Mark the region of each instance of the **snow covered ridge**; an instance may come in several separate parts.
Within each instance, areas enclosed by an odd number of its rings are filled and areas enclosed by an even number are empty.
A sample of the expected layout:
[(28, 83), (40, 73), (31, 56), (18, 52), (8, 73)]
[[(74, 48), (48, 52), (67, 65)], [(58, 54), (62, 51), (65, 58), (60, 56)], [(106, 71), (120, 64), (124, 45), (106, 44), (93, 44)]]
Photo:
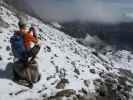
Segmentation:
[[(57, 30), (43, 23), (35, 18), (28, 16), (29, 26), (32, 24), (36, 24), (37, 33), (41, 40), (41, 50), (38, 55), (37, 61), (39, 65), (39, 69), (42, 75), (41, 81), (34, 85), (33, 89), (29, 89), (23, 86), (18, 85), (11, 80), (12, 74), (10, 65), (13, 61), (13, 57), (11, 52), (9, 40), (12, 35), (13, 35), (13, 31), (18, 29), (17, 25), (18, 21), (17, 17), (13, 14), (10, 10), (3, 7), (0, 7), (0, 46), (0, 100), (69, 100), (67, 99), (74, 100), (118, 100), (116, 99), (123, 100), (132, 100), (133, 91), (131, 90), (133, 86), (133, 74), (129, 71), (122, 69), (118, 69), (121, 68), (116, 65), (121, 63), (116, 62), (114, 67), (108, 58), (112, 56), (106, 57), (98, 53), (92, 48), (87, 48), (77, 43), (75, 39), (71, 37), (64, 34), (64, 33)], [(50, 47), (46, 49), (46, 45)]]

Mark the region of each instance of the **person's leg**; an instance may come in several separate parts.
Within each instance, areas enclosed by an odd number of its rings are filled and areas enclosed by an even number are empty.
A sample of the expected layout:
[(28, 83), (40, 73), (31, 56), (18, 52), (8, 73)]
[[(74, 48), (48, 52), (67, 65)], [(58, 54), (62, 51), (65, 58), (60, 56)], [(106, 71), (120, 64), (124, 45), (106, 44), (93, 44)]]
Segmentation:
[(21, 57), (19, 61), (20, 61), (24, 64), (23, 65), (25, 68), (29, 66), (28, 59), (29, 58), (28, 51), (26, 50), (22, 53)]
[(40, 46), (39, 45), (35, 45), (31, 50), (30, 54), (31, 58), (32, 56), (31, 61), (34, 60), (34, 59), (40, 50)]

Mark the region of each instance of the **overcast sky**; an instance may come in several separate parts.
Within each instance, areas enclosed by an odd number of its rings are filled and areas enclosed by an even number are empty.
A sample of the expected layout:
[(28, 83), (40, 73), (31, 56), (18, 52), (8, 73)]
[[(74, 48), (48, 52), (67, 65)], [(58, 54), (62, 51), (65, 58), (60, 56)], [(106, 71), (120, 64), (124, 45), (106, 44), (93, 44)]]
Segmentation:
[(94, 21), (111, 22), (117, 22), (121, 21), (126, 20), (122, 15), (128, 13), (128, 12), (132, 13), (133, 7), (133, 0), (26, 0), (37, 14), (44, 18), (48, 20), (63, 21), (81, 20), (84, 21)]
[(133, 3), (133, 0), (98, 0), (101, 1), (107, 2), (120, 3)]

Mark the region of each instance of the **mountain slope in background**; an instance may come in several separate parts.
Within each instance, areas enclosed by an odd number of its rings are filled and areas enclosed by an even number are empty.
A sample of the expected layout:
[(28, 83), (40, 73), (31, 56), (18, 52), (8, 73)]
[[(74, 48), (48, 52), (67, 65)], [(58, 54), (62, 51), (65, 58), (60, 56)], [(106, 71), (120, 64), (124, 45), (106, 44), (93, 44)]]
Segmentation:
[[(100, 53), (93, 48), (84, 46), (79, 44), (76, 39), (69, 36), (58, 30), (53, 28), (49, 25), (45, 25), (44, 23), (39, 20), (28, 15), (28, 27), (32, 24), (36, 24), (37, 33), (41, 40), (41, 49), (38, 55), (37, 60), (39, 67), (40, 72), (42, 76), (41, 81), (34, 85), (33, 89), (28, 89), (27, 87), (21, 86), (17, 84), (12, 81), (12, 69), (11, 65), (13, 62), (13, 57), (11, 51), (9, 39), (13, 34), (14, 30), (18, 30), (17, 23), (18, 23), (18, 19), (14, 13), (4, 6), (0, 6), (0, 38), (1, 36), (0, 43), (0, 100), (69, 100), (67, 99), (74, 100), (133, 100), (133, 89), (132, 91), (133, 85), (133, 73), (132, 75), (133, 70), (132, 66), (133, 62), (133, 57), (132, 53), (124, 50), (117, 53), (115, 57), (111, 55), (113, 54), (110, 50), (106, 56)], [(49, 48), (45, 47), (49, 45)]]
[(62, 27), (60, 30), (73, 37), (80, 38), (85, 38), (87, 35), (96, 36), (103, 41), (103, 42), (109, 44), (107, 45), (111, 45), (117, 47), (117, 49), (123, 49), (132, 50), (133, 48), (133, 44), (131, 43), (133, 43), (132, 39), (133, 41), (132, 35), (133, 31), (132, 28), (133, 24), (132, 20), (131, 22), (123, 22), (111, 24), (112, 23), (106, 23), (90, 22), (84, 22), (76, 21), (74, 22), (67, 22), (61, 23)]

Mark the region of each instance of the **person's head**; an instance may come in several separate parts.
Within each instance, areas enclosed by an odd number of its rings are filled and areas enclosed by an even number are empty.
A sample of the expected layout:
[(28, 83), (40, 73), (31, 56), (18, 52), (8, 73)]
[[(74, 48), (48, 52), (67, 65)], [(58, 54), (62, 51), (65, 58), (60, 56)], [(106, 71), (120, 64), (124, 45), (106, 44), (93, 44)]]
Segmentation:
[(26, 32), (27, 28), (26, 23), (24, 21), (20, 20), (18, 23), (19, 28), (21, 32)]

